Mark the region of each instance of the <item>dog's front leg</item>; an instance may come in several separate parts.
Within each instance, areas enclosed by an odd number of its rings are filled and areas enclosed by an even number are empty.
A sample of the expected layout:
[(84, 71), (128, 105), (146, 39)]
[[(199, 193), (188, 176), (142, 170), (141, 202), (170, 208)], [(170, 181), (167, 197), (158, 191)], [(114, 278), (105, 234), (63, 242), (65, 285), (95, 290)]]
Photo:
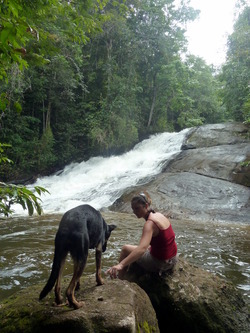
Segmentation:
[(96, 279), (97, 285), (103, 285), (104, 283), (104, 281), (101, 276), (101, 265), (102, 249), (102, 245), (100, 242), (99, 244), (96, 248), (96, 252), (95, 257), (96, 255)]

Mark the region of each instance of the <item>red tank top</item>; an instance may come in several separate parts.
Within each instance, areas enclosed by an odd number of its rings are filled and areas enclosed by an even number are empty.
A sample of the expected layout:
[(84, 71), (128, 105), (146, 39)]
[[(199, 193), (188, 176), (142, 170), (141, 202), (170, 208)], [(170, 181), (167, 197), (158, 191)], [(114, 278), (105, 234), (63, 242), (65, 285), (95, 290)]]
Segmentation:
[(176, 256), (177, 252), (177, 246), (175, 240), (175, 235), (171, 225), (168, 228), (163, 230), (159, 229), (159, 232), (157, 236), (153, 237), (152, 238), (150, 244), (151, 244), (150, 253), (156, 258), (160, 260), (166, 260)]

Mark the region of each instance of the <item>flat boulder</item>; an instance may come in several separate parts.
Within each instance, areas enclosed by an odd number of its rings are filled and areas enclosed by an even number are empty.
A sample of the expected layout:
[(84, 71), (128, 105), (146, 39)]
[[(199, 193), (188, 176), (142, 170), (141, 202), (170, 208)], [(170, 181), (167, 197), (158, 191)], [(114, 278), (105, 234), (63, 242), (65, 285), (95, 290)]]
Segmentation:
[[(57, 332), (64, 333), (77, 333), (81, 332), (96, 333), (108, 332), (111, 333), (130, 333), (141, 332), (139, 333), (159, 332), (158, 324), (155, 312), (147, 295), (137, 284), (126, 281), (106, 279), (105, 284), (97, 287), (95, 284), (95, 277), (91, 276), (82, 278), (82, 285), (80, 290), (75, 293), (78, 300), (82, 300), (86, 303), (82, 308), (75, 310), (66, 306), (59, 307), (53, 306), (54, 296), (53, 291), (42, 301), (38, 302), (38, 297), (42, 287), (40, 284), (23, 290), (7, 299), (0, 304), (0, 333), (15, 333), (19, 332), (32, 333), (53, 333)], [(63, 282), (63, 288), (67, 287), (69, 280)]]

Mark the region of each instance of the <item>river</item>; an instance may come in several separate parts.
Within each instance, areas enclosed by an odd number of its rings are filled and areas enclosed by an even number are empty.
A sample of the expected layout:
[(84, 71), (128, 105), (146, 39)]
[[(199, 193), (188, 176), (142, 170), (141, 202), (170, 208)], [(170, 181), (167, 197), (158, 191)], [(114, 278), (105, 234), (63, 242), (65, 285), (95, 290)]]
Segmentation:
[[(53, 258), (54, 244), (54, 238), (57, 230), (61, 215), (45, 215), (38, 217), (17, 217), (1, 221), (0, 226), (0, 300), (10, 296), (17, 291), (30, 285), (45, 282), (49, 275)], [(246, 300), (250, 300), (250, 274), (249, 263), (250, 227), (245, 225), (220, 224), (177, 220), (172, 220), (172, 224), (175, 232), (179, 255), (193, 263), (222, 277), (231, 282), (242, 291)], [(102, 270), (104, 275), (106, 269), (117, 262), (121, 245), (127, 243), (137, 244), (140, 237), (143, 221), (137, 219), (134, 215), (110, 212), (104, 212), (103, 215), (108, 223), (117, 225), (110, 238), (107, 249), (103, 256)], [(90, 250), (88, 261), (84, 274), (89, 274), (95, 272), (95, 261), (94, 250)], [(72, 273), (72, 266), (70, 256), (65, 267), (64, 276)]]
[[(10, 296), (17, 291), (30, 285), (40, 283), (45, 283), (50, 273), (54, 249), (53, 242), (60, 218), (65, 211), (82, 203), (88, 203), (99, 209), (103, 209), (103, 215), (107, 222), (116, 224), (118, 228), (112, 233), (107, 249), (103, 256), (103, 273), (110, 266), (118, 261), (120, 246), (125, 243), (136, 244), (140, 237), (143, 221), (136, 219), (135, 215), (110, 212), (106, 209), (127, 189), (147, 182), (161, 171), (167, 159), (179, 152), (184, 138), (188, 130), (177, 133), (165, 133), (153, 136), (137, 145), (134, 149), (125, 154), (106, 158), (96, 157), (85, 162), (71, 164), (55, 175), (38, 179), (35, 185), (44, 186), (49, 190), (50, 195), (43, 195), (43, 215), (30, 217), (17, 206), (13, 217), (0, 220), (0, 300)], [(250, 226), (245, 224), (222, 223), (209, 221), (208, 223), (195, 221), (171, 220), (172, 224), (175, 231), (179, 254), (191, 262), (226, 279), (234, 284), (242, 293), (248, 302), (250, 299), (250, 260), (249, 256), (250, 240)], [(95, 269), (93, 249), (91, 250), (84, 274), (93, 273)], [(63, 274), (68, 275), (72, 273), (72, 264), (69, 257)]]

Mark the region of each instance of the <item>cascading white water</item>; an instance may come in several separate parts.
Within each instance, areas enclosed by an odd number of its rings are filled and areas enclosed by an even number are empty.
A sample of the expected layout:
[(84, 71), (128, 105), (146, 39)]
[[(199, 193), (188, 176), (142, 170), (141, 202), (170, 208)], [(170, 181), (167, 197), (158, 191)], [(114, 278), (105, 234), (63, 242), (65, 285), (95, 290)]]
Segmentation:
[[(42, 205), (44, 213), (62, 213), (80, 204), (87, 203), (98, 209), (110, 206), (129, 187), (138, 185), (150, 180), (155, 175), (161, 172), (162, 168), (167, 160), (172, 158), (175, 154), (179, 152), (184, 139), (189, 130), (186, 129), (178, 133), (165, 133), (154, 135), (138, 144), (130, 151), (122, 155), (107, 157), (94, 157), (85, 162), (77, 163), (73, 163), (65, 167), (62, 172), (51, 176), (41, 178), (30, 187), (41, 186), (47, 189), (50, 193), (42, 196)], [(16, 214), (23, 214), (20, 208), (16, 207)]]

